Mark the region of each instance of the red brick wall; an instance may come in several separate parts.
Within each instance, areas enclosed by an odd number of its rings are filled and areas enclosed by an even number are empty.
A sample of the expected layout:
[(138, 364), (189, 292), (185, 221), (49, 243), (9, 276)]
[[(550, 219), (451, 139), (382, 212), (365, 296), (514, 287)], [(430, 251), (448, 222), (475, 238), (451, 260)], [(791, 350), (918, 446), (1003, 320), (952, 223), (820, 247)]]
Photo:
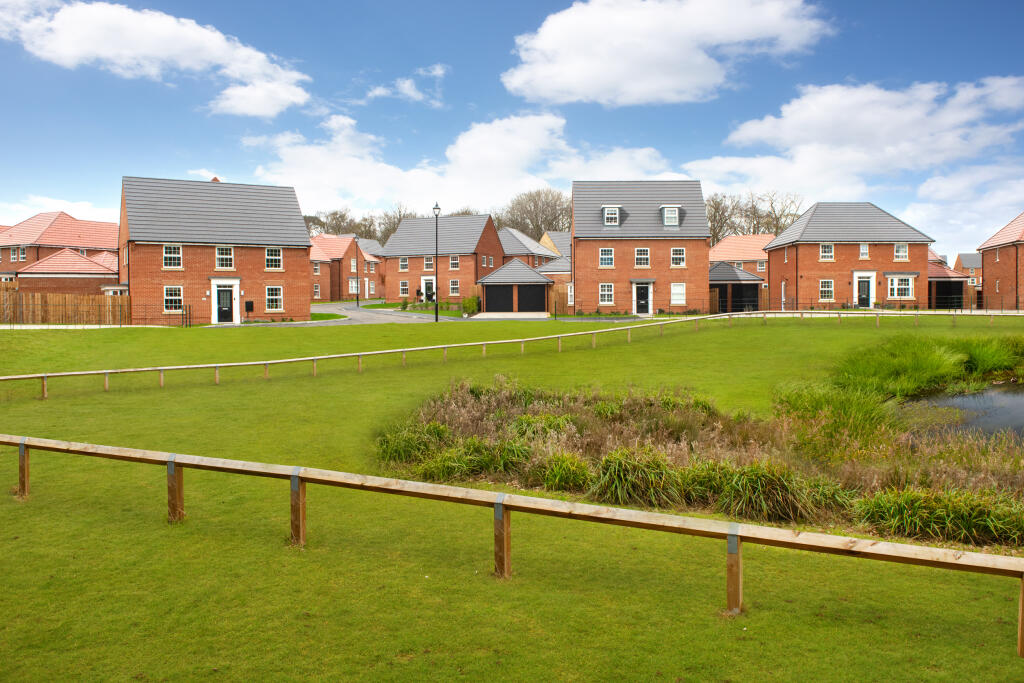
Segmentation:
[(999, 261), (996, 260), (997, 248), (982, 250), (982, 269), (985, 274), (983, 286), (983, 304), (985, 308), (994, 310), (1009, 309), (1017, 310), (1024, 306), (1024, 263), (1021, 259), (1022, 251), (1020, 244), (998, 247)]
[[(312, 291), (312, 279), (308, 247), (282, 248), (283, 271), (265, 271), (265, 247), (234, 246), (235, 269), (229, 270), (215, 270), (215, 245), (182, 245), (182, 270), (163, 269), (163, 245), (129, 242), (129, 293), (132, 298), (133, 320), (147, 319), (162, 320), (169, 314), (163, 314), (163, 286), (183, 286), (184, 305), (192, 307), (192, 321), (197, 324), (211, 322), (210, 277), (240, 278), (240, 300), (241, 318), (245, 320), (244, 301), (254, 301), (254, 312), (248, 315), (249, 319), (282, 319), (309, 320)], [(265, 312), (265, 286), (283, 286), (284, 312)]]
[(18, 277), (19, 291), (23, 293), (53, 293), (91, 295), (103, 294), (101, 287), (107, 285), (113, 285), (117, 284), (117, 277), (75, 277), (71, 278), (49, 277)]
[(314, 274), (314, 263), (310, 264), (311, 281), (313, 286), (319, 284), (320, 290), (320, 294), (319, 298), (313, 297), (313, 292), (311, 288), (312, 301), (327, 301), (331, 300), (331, 292), (330, 261), (318, 262), (319, 266), (319, 274)]
[[(661, 310), (679, 312), (692, 309), (707, 311), (709, 290), (709, 246), (707, 239), (575, 239), (572, 246), (575, 289), (575, 309), (588, 313), (596, 311), (607, 312), (615, 311), (632, 313), (633, 308), (631, 278), (655, 279), (651, 298), (652, 313)], [(672, 306), (670, 283), (686, 282), (686, 306)], [(614, 305), (598, 305), (600, 283), (612, 283), (614, 287)], [(640, 247), (650, 248), (650, 268), (635, 268), (634, 249)], [(682, 268), (671, 268), (670, 257), (672, 247), (686, 248), (686, 266)], [(599, 248), (614, 248), (614, 268), (599, 268)]]
[[(868, 259), (859, 259), (859, 244), (833, 244), (834, 261), (819, 261), (819, 246), (816, 242), (788, 246), (788, 264), (784, 262), (785, 247), (773, 249), (769, 253), (769, 286), (770, 308), (775, 309), (781, 308), (781, 281), (786, 280), (786, 308), (792, 308), (796, 299), (799, 308), (838, 308), (844, 305), (856, 305), (852, 272), (857, 271), (875, 271), (875, 304), (883, 305), (926, 308), (928, 303), (927, 256), (928, 244), (910, 244), (908, 248), (909, 261), (894, 261), (894, 243), (870, 243)], [(885, 272), (919, 272), (914, 282), (914, 299), (889, 299), (888, 280), (884, 277)], [(834, 302), (819, 301), (819, 287), (821, 279), (832, 279), (834, 286)]]
[(983, 267), (973, 268), (974, 272), (972, 273), (970, 268), (964, 267), (959, 255), (958, 255), (953, 265), (953, 269), (966, 275), (970, 278), (975, 278), (976, 282), (974, 286), (979, 288), (983, 286)]

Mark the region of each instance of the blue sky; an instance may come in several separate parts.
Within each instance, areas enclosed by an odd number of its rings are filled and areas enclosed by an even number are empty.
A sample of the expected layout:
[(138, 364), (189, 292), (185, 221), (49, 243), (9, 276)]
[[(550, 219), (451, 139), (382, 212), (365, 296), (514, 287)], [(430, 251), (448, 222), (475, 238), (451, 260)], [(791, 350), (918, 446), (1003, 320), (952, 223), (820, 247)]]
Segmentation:
[(116, 220), (122, 174), (201, 179), (212, 172), (229, 181), (295, 185), (305, 212), (348, 206), (360, 213), (403, 203), (425, 213), (436, 199), (446, 208), (496, 209), (517, 192), (548, 185), (567, 190), (572, 179), (691, 177), (702, 180), (706, 193), (774, 190), (801, 194), (807, 205), (818, 200), (871, 200), (933, 236), (942, 252), (968, 251), (1024, 209), (1024, 69), (1017, 49), (1024, 11), (1020, 2), (813, 2), (806, 0), (594, 0), (579, 3), (223, 2), (68, 3), (57, 0), (0, 0), (0, 124), (4, 162), (0, 168), (0, 225), (19, 221), (38, 211), (64, 208), (77, 217)]

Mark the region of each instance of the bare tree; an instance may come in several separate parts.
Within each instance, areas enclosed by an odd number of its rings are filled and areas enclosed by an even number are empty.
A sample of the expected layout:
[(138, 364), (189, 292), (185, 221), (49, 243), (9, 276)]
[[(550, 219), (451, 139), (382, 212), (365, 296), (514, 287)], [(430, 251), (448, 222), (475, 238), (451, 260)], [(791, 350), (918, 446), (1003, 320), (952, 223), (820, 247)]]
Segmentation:
[(308, 232), (310, 236), (320, 234), (324, 232), (324, 221), (316, 215), (302, 215)]
[(708, 222), (711, 234), (711, 245), (716, 244), (733, 231), (733, 224), (740, 207), (739, 197), (720, 193), (714, 193), (705, 200)]
[(803, 198), (796, 194), (771, 191), (758, 194), (748, 191), (747, 196), (718, 194), (711, 195), (706, 201), (709, 225), (712, 235), (712, 244), (731, 234), (741, 235), (762, 234), (778, 234), (790, 226), (799, 216)]
[(381, 212), (376, 219), (377, 238), (383, 245), (393, 235), (404, 218), (419, 217), (417, 214), (401, 203), (396, 203), (391, 209)]
[(376, 238), (376, 228), (374, 219), (371, 215), (356, 219), (348, 208), (344, 208), (330, 211), (317, 213), (314, 217), (306, 217), (307, 229), (311, 235), (322, 234), (332, 234), (336, 235), (351, 234), (366, 238)]
[(800, 195), (793, 193), (778, 193), (773, 191), (762, 194), (760, 198), (764, 211), (766, 222), (767, 231), (777, 235), (793, 224), (800, 215), (803, 199)]
[(457, 210), (446, 214), (450, 216), (465, 216), (480, 215), (480, 212), (473, 208), (469, 206), (465, 206)]
[(571, 224), (572, 207), (569, 197), (563, 192), (550, 188), (546, 188), (521, 193), (512, 198), (509, 203), (494, 216), (496, 225), (499, 229), (505, 227), (517, 229), (535, 240), (539, 240), (545, 231), (561, 231), (568, 230)]

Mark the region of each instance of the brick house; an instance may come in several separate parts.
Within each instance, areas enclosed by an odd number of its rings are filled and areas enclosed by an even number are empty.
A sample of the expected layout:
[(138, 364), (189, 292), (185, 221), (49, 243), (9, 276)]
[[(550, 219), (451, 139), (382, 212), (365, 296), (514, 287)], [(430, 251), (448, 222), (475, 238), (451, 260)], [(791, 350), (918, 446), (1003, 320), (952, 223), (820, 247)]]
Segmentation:
[(571, 259), (572, 234), (570, 229), (569, 231), (546, 231), (539, 241), (541, 245), (555, 252), (564, 258)]
[(769, 232), (768, 234), (734, 235), (727, 236), (715, 244), (710, 249), (709, 258), (711, 263), (727, 262), (739, 269), (765, 277), (767, 272), (767, 254), (763, 248), (776, 237)]
[(400, 302), (404, 300), (425, 299), (427, 294), (434, 292), (435, 282), (440, 279), (440, 300), (461, 301), (462, 297), (477, 295), (477, 281), (503, 265), (504, 255), (498, 233), (490, 215), (445, 216), (438, 218), (436, 251), (440, 262), (435, 270), (435, 218), (405, 218), (383, 248), (384, 268), (384, 295), (387, 302)]
[(0, 281), (14, 281), (18, 272), (39, 261), (67, 249), (72, 249), (82, 256), (93, 257), (103, 254), (116, 256), (118, 245), (118, 227), (117, 223), (78, 220), (63, 211), (55, 211), (38, 214), (0, 232)]
[(313, 302), (331, 300), (331, 283), (330, 266), (331, 260), (317, 244), (313, 241), (310, 248), (310, 261), (312, 288), (312, 298)]
[(132, 301), (133, 321), (156, 323), (190, 308), (193, 323), (238, 324), (244, 319), (309, 320), (312, 291), (310, 242), (294, 188), (183, 180), (124, 177), (122, 183), (119, 269), (121, 282), (127, 282)]
[(901, 308), (925, 308), (928, 304), (928, 254), (931, 238), (869, 202), (818, 202), (808, 209), (789, 227), (765, 246), (768, 258), (769, 309), (790, 310), (815, 308), (872, 307), (878, 305)]
[(92, 295), (107, 294), (112, 295), (126, 293), (126, 289), (119, 285), (116, 252), (98, 251), (93, 256), (83, 256), (79, 251), (65, 248), (18, 269), (17, 278), (19, 291), (23, 293), (54, 293)]
[(603, 312), (623, 311), (640, 315), (650, 315), (660, 310), (678, 312), (694, 309), (707, 311), (709, 290), (709, 248), (710, 234), (700, 182), (691, 180), (676, 181), (575, 181), (572, 187), (572, 281), (569, 291), (572, 311)]
[(552, 260), (559, 258), (559, 253), (550, 248), (545, 246), (516, 229), (508, 228), (503, 228), (498, 232), (504, 254), (503, 263), (507, 263), (513, 259), (517, 258), (533, 268), (537, 268)]
[[(353, 234), (336, 235), (320, 234), (312, 237), (311, 242), (328, 261), (326, 277), (321, 273), (321, 284), (328, 284), (321, 292), (322, 298), (337, 301), (359, 298), (376, 298), (383, 290), (383, 274), (382, 259), (370, 252), (380, 250), (380, 246), (376, 241), (358, 238)], [(314, 265), (314, 271), (318, 268)]]
[(983, 287), (983, 271), (981, 254), (976, 252), (970, 253), (959, 253), (956, 258), (953, 267), (954, 270), (968, 275), (968, 283), (975, 291), (979, 298)]
[(981, 255), (984, 276), (983, 293), (984, 308), (992, 310), (1001, 310), (1005, 309), (1020, 310), (1024, 305), (1024, 264), (1021, 247), (1024, 242), (1024, 213), (1021, 213), (977, 248)]
[(930, 248), (928, 254), (928, 284), (929, 290), (928, 309), (951, 309), (974, 308), (974, 302), (969, 295), (969, 291), (974, 291), (968, 284), (969, 277), (965, 274), (948, 267), (945, 257), (940, 255)]

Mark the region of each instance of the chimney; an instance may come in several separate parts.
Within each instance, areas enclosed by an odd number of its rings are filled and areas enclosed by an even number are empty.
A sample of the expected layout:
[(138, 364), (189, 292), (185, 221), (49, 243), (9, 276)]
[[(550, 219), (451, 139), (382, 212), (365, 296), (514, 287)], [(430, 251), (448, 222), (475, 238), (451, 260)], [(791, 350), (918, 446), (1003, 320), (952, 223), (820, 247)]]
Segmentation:
[(220, 179), (218, 177), (214, 176), (211, 180), (210, 182), (215, 182), (219, 183), (220, 181)]

